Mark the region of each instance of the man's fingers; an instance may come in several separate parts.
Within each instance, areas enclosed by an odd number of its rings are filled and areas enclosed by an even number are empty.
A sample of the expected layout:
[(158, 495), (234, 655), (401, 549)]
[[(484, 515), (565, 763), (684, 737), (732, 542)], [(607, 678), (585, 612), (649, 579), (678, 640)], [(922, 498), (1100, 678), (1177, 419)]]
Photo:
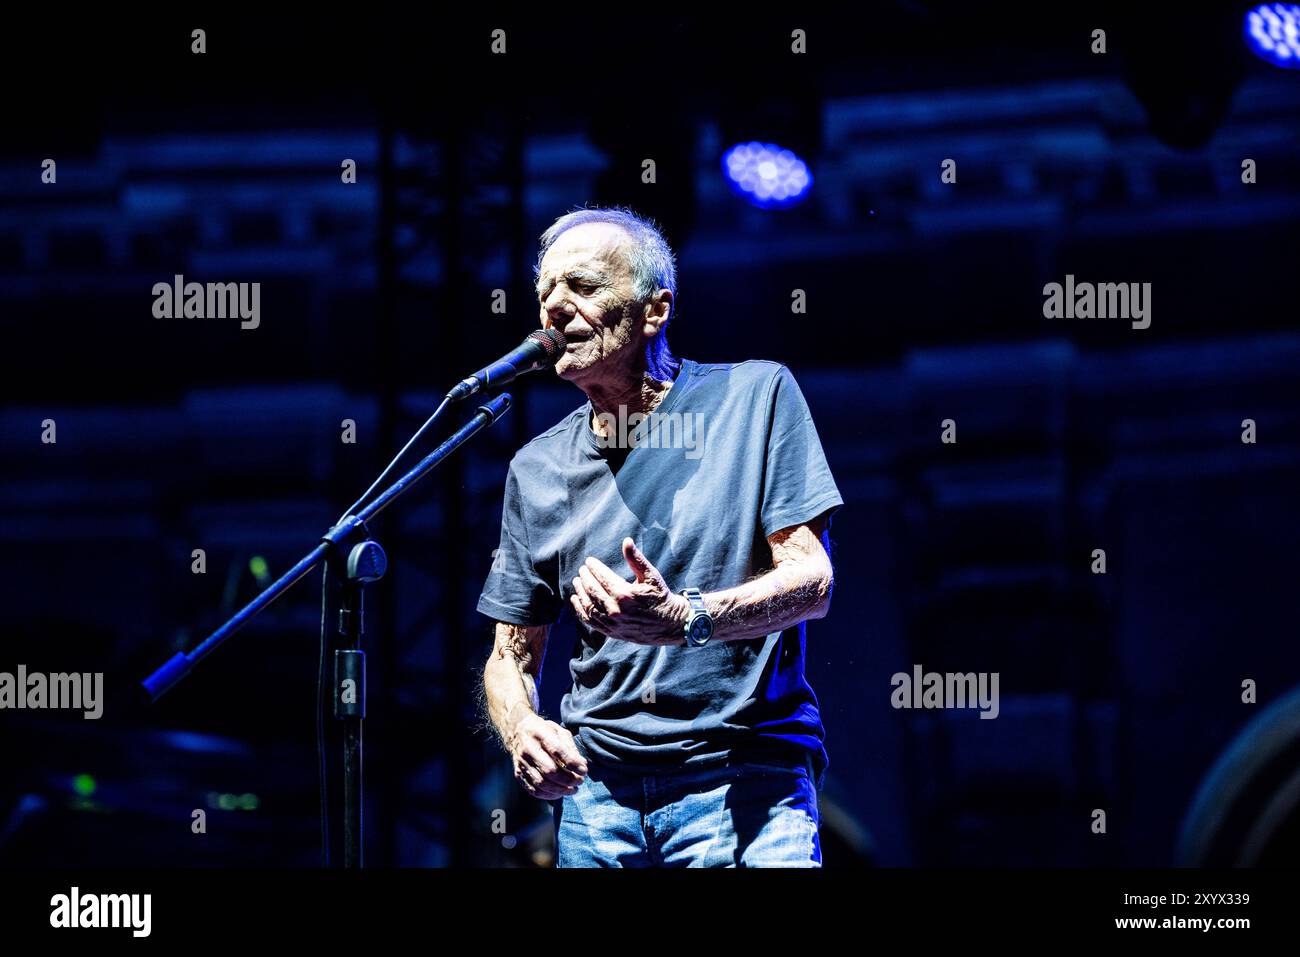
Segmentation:
[(583, 567), (588, 570), (592, 575), (609, 594), (617, 598), (631, 597), (634, 593), (630, 582), (616, 574), (606, 565), (598, 559), (592, 557), (588, 557)]
[(576, 617), (585, 625), (592, 630), (608, 637), (608, 625), (600, 623), (592, 618), (580, 603), (576, 595), (571, 596), (570, 602), (574, 609)]
[(543, 779), (540, 773), (529, 766), (522, 758), (518, 763), (517, 776), (521, 784), (531, 793), (535, 791)]
[(524, 750), (524, 759), (526, 764), (531, 766), (533, 770), (540, 774), (543, 780), (559, 787), (566, 788), (575, 788), (581, 781), (581, 776), (557, 764), (546, 751), (543, 742), (532, 742)]
[(545, 775), (545, 781), (550, 785), (561, 789), (567, 793), (573, 793), (582, 781), (582, 777), (564, 768), (558, 768), (553, 772)]
[(521, 770), (519, 781), (530, 796), (543, 800), (553, 800), (575, 792), (577, 788), (561, 787), (554, 785), (543, 779), (533, 769)]
[(589, 623), (587, 606), (584, 602), (585, 594), (582, 589), (581, 582), (576, 577), (573, 581), (574, 593), (570, 598), (571, 605), (572, 604), (579, 619), (585, 623)]
[[(586, 593), (594, 604), (610, 614), (616, 614), (621, 610), (618, 602), (608, 589), (607, 581), (598, 579), (596, 571), (588, 564), (581, 567), (579, 574), (581, 582), (585, 587)], [(626, 582), (619, 581), (621, 585), (626, 586)], [(594, 559), (588, 559), (588, 563), (594, 562)]]
[(563, 730), (553, 723), (548, 723), (547, 730), (543, 742), (549, 757), (555, 762), (557, 766), (574, 774), (578, 774), (578, 766), (582, 763), (580, 757), (559, 732)]
[(605, 634), (604, 626), (599, 622), (593, 619), (592, 615), (598, 610), (594, 608), (584, 607), (576, 594), (570, 597), (570, 602), (575, 612), (575, 616), (587, 627), (600, 633)]
[(522, 753), (525, 763), (533, 768), (546, 778), (558, 768), (539, 741), (532, 739), (524, 746)]
[(582, 776), (561, 767), (555, 772), (545, 776), (546, 783), (551, 786), (563, 789), (566, 793), (573, 793), (583, 781)]
[(558, 725), (553, 725), (551, 742), (552, 746), (551, 754), (554, 759), (568, 770), (581, 776), (586, 774), (588, 769), (585, 761), (582, 757), (571, 734), (567, 730)]
[(546, 776), (545, 780), (547, 785), (569, 794), (575, 793), (582, 780), (582, 777), (562, 769), (554, 773)]
[(539, 726), (535, 726), (524, 739), (516, 758), (516, 777), (531, 796), (546, 800), (551, 800), (576, 793), (578, 786), (583, 782), (587, 767), (568, 731), (553, 722), (545, 722)]
[(644, 582), (653, 577), (656, 571), (636, 545), (632, 538), (628, 537), (623, 540), (623, 553), (625, 560), (635, 575), (638, 582)]
[(586, 585), (580, 577), (575, 577), (572, 583), (575, 591), (574, 597), (578, 604), (583, 621), (590, 624), (590, 615), (596, 608), (594, 596), (589, 593)]

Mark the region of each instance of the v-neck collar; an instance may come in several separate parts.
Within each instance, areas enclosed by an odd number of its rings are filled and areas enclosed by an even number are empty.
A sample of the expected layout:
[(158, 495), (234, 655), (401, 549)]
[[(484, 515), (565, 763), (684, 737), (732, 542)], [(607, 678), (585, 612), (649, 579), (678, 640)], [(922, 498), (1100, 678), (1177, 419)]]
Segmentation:
[[(683, 358), (677, 375), (665, 396), (649, 415), (657, 415), (666, 414), (676, 405), (684, 391), (683, 387), (693, 371), (696, 363)], [(618, 449), (602, 448), (598, 443), (596, 434), (592, 428), (594, 408), (589, 398), (582, 417), (581, 427), (585, 438), (584, 445), (593, 456), (601, 457), (604, 453)], [(635, 449), (629, 448), (624, 451), (629, 453)]]

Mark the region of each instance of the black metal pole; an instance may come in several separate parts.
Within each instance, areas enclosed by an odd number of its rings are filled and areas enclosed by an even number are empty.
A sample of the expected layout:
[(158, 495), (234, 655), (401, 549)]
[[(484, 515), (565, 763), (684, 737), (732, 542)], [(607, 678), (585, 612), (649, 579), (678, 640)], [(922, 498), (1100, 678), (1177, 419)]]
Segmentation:
[(180, 652), (142, 682), (153, 701), (179, 682), (200, 661), (324, 560), (342, 561), (343, 597), (337, 625), (344, 645), (335, 651), (334, 714), (342, 722), (344, 868), (361, 868), (363, 861), (363, 725), (365, 714), (365, 654), (361, 647), (364, 636), (365, 587), (382, 577), (388, 562), (381, 545), (369, 538), (366, 521), (375, 516), (482, 429), (494, 423), (511, 405), (511, 395), (503, 393), (480, 406), (473, 418), (356, 514), (346, 516), (326, 533), (321, 543), (187, 655)]
[(479, 406), (474, 417), (358, 513), (347, 516), (337, 525), (330, 529), (316, 547), (215, 631), (190, 653), (180, 652), (141, 682), (151, 699), (156, 700), (185, 677), (193, 667), (324, 560), (336, 548), (364, 527), (365, 522), (377, 515), (448, 456), (482, 429), (492, 424), (509, 409), (512, 400), (507, 392)]

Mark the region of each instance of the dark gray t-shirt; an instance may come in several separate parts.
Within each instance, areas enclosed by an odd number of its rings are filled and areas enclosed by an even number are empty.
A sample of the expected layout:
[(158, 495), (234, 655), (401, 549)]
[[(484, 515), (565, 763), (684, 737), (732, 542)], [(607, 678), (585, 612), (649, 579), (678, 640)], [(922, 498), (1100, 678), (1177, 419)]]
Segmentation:
[[(592, 428), (589, 402), (520, 449), (510, 464), (506, 482), (499, 551), (478, 603), (479, 612), (501, 622), (532, 626), (553, 624), (569, 605), (573, 579), (587, 556), (593, 556), (630, 581), (633, 575), (622, 555), (622, 539), (630, 535), (675, 592), (692, 586), (706, 593), (736, 586), (773, 567), (767, 535), (813, 519), (843, 505), (804, 399), (790, 371), (778, 363), (698, 364), (687, 360), (654, 414), (639, 425), (622, 415), (629, 438), (623, 449), (603, 448)], [(710, 642), (702, 648), (652, 647), (604, 637), (577, 622), (578, 640), (569, 665), (573, 684), (561, 703), (561, 720), (588, 759), (646, 772), (688, 765), (701, 767), (739, 758), (811, 758), (817, 781), (828, 764), (817, 700), (804, 675), (804, 624), (753, 639)]]

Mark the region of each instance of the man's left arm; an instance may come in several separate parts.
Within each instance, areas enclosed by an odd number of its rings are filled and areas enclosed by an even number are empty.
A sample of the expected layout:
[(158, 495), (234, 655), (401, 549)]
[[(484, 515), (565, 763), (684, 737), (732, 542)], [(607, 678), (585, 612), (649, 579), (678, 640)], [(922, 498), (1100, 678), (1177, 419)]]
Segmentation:
[(833, 568), (828, 554), (829, 544), (825, 517), (779, 530), (768, 537), (773, 559), (774, 569), (747, 582), (729, 589), (704, 594), (705, 605), (714, 621), (713, 640), (731, 640), (758, 637), (783, 630), (807, 619), (824, 617), (829, 610), (833, 585)]
[[(823, 618), (829, 609), (833, 585), (833, 571), (828, 552), (827, 520), (824, 514), (811, 521), (778, 530), (768, 537), (774, 568), (745, 583), (727, 589), (704, 594), (704, 603), (714, 621), (713, 640), (735, 640), (759, 637), (785, 629), (810, 618)], [(573, 582), (575, 593), (570, 600), (578, 617), (596, 631), (609, 637), (649, 645), (684, 645), (684, 625), (691, 611), (688, 601), (673, 590), (630, 538), (623, 542), (624, 557), (636, 578), (626, 582), (596, 558), (588, 558)]]

